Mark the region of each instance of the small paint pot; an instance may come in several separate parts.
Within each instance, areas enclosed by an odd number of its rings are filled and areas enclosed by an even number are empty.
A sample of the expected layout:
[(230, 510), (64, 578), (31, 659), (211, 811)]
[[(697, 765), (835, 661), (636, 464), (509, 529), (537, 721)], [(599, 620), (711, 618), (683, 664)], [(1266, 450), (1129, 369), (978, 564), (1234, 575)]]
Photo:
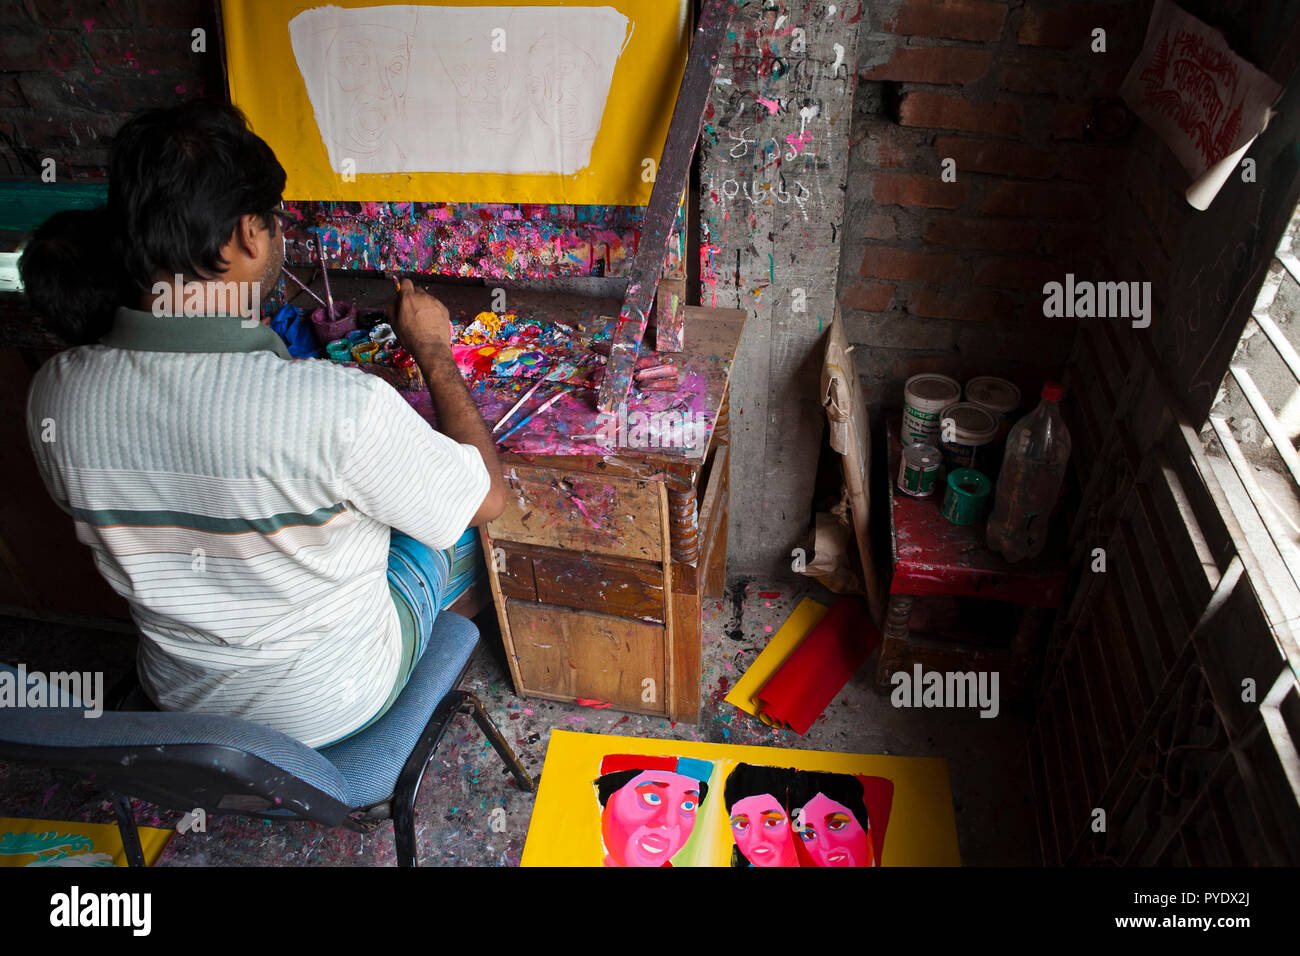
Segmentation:
[(338, 362), (348, 362), (352, 361), (352, 345), (345, 339), (340, 339), (327, 344), (326, 349), (327, 356), (331, 361)]
[(380, 352), (380, 347), (377, 343), (367, 341), (353, 346), (352, 351), (353, 358), (356, 362), (364, 364), (369, 364), (374, 362), (375, 356)]
[(369, 341), (368, 333), (364, 330), (360, 329), (353, 329), (348, 332), (345, 337), (349, 344), (354, 346)]
[(942, 461), (942, 456), (938, 448), (928, 444), (916, 443), (908, 445), (903, 448), (897, 484), (898, 489), (911, 497), (926, 498), (934, 494)]
[(989, 471), (988, 462), (991, 452), (995, 450), (994, 442), (998, 431), (998, 420), (987, 410), (975, 404), (958, 402), (948, 406), (941, 412), (940, 425), (942, 438), (940, 444), (946, 463), (950, 469), (968, 468)]
[(331, 317), (327, 317), (325, 308), (315, 309), (311, 315), (311, 321), (319, 341), (329, 342), (343, 337), (357, 328), (356, 306), (351, 303), (336, 303)]
[(946, 491), (941, 510), (944, 517), (950, 522), (956, 525), (966, 526), (975, 524), (982, 516), (990, 495), (992, 484), (986, 476), (977, 470), (966, 468), (959, 468), (947, 474)]
[(995, 437), (995, 444), (1002, 444), (1016, 418), (1021, 402), (1021, 392), (1015, 384), (1004, 379), (991, 376), (979, 376), (967, 382), (965, 388), (965, 401), (983, 408), (991, 413), (998, 422), (998, 431)]
[(953, 379), (939, 374), (921, 374), (910, 377), (905, 383), (904, 408), (901, 430), (901, 439), (904, 445), (914, 443), (937, 444), (941, 434), (940, 415), (947, 406), (959, 401), (962, 387)]
[(380, 322), (370, 329), (369, 336), (370, 341), (374, 342), (385, 348), (396, 344), (397, 338), (392, 326), (385, 322)]

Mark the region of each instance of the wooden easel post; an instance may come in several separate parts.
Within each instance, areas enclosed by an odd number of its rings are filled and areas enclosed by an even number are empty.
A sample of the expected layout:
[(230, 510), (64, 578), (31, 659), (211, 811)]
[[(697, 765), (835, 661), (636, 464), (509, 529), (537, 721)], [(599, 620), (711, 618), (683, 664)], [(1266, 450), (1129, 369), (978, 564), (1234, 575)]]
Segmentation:
[(606, 372), (597, 399), (597, 409), (608, 412), (625, 403), (631, 384), (636, 359), (667, 258), (678, 205), (687, 186), (688, 175), (704, 119), (704, 114), (728, 27), (736, 6), (728, 0), (706, 0), (694, 38), (647, 209), (622, 308), (611, 338), (611, 350)]

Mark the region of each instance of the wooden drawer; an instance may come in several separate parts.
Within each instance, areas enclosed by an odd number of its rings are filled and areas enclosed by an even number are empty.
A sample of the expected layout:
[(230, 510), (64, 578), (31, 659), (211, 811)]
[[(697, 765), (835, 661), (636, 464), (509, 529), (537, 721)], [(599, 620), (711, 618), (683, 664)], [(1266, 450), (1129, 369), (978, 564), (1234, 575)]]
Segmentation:
[(666, 714), (667, 687), (665, 681), (665, 629), (661, 625), (591, 612), (506, 599), (506, 615), (520, 684), (519, 693), (565, 700), (587, 699), (608, 702), (620, 710), (657, 714)]
[(662, 623), (665, 619), (663, 565), (574, 553), (504, 542), (493, 542), (501, 592), (505, 596), (626, 617), (648, 619)]
[(568, 474), (519, 464), (506, 471), (506, 508), (502, 515), (487, 525), (490, 536), (498, 543), (507, 541), (656, 562), (663, 561), (665, 493), (661, 482), (579, 473)]

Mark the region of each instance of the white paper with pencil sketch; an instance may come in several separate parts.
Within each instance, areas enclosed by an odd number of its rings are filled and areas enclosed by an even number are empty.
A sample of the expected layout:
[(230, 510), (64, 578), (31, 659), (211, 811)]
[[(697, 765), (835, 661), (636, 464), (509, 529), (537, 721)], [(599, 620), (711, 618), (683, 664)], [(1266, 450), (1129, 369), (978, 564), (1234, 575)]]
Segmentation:
[(1185, 196), (1196, 209), (1206, 208), (1236, 169), (1255, 138), (1265, 129), (1271, 115), (1270, 108), (1281, 94), (1281, 87), (1263, 72), (1233, 53), (1224, 35), (1166, 0), (1156, 0), (1144, 46), (1121, 87), (1121, 95), (1138, 116), (1159, 133), (1194, 180)]
[(327, 6), (307, 10), (289, 21), (290, 42), (334, 171), (361, 174), (413, 172), (574, 174), (589, 165), (616, 65), (630, 35), (629, 18), (610, 7), (464, 7), (393, 5), (353, 9)]

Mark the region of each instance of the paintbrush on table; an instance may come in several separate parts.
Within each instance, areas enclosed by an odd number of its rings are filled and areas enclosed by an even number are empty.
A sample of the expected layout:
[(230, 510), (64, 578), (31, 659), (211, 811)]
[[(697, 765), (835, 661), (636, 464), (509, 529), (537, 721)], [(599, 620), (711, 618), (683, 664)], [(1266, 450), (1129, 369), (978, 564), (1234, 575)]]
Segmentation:
[(518, 400), (492, 428), (492, 433), (496, 433), (534, 393), (546, 382), (545, 378), (540, 379), (524, 392), (523, 396)]
[(522, 419), (496, 440), (498, 445), (522, 427), (547, 410), (561, 398), (573, 392), (573, 387), (566, 385), (552, 397), (548, 399), (533, 412)]

